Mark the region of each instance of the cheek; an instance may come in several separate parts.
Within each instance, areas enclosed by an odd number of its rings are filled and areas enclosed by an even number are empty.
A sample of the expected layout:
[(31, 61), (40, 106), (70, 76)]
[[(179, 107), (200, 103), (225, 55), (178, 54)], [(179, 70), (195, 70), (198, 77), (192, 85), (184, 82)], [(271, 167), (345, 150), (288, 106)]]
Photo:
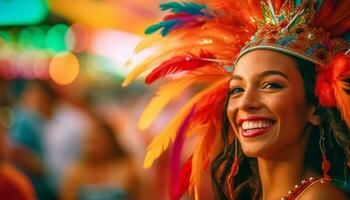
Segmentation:
[(274, 97), (270, 98), (266, 101), (268, 106), (267, 106), (277, 119), (279, 121), (280, 129), (286, 131), (299, 132), (304, 126), (306, 122), (307, 109), (305, 102), (303, 98), (300, 94), (290, 91), (291, 92), (282, 93)]
[(227, 107), (227, 116), (229, 120), (231, 126), (236, 134), (238, 134), (238, 129), (235, 124), (235, 118), (238, 110), (237, 103), (231, 100), (230, 100)]

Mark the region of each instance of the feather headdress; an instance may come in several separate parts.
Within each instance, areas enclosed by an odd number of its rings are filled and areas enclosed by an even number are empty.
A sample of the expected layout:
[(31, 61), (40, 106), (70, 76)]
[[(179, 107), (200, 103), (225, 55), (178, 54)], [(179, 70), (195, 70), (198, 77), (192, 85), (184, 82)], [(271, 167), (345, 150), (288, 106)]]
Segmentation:
[(346, 52), (350, 46), (350, 12), (346, 9), (350, 8), (350, 0), (194, 0), (186, 2), (173, 2), (165, 3), (160, 6), (161, 10), (170, 12), (161, 23), (149, 27), (145, 33), (150, 34), (160, 31), (162, 37), (157, 36), (151, 36), (141, 43), (136, 49), (136, 54), (150, 47), (157, 48), (158, 52), (137, 65), (125, 80), (123, 86), (127, 85), (142, 73), (148, 73), (145, 83), (150, 84), (160, 79), (168, 80), (158, 91), (145, 110), (138, 124), (141, 129), (147, 129), (167, 103), (176, 98), (186, 89), (194, 85), (201, 85), (203, 89), (193, 96), (160, 134), (156, 136), (149, 146), (143, 167), (149, 167), (171, 144), (175, 143), (172, 164), (179, 165), (179, 157), (182, 145), (186, 138), (195, 133), (200, 138), (194, 151), (181, 171), (176, 168), (177, 181), (172, 181), (171, 197), (178, 200), (186, 190), (195, 196), (200, 184), (202, 172), (207, 169), (222, 144), (220, 132), (222, 115), (226, 95), (229, 87), (230, 75), (232, 67), (237, 59), (246, 53), (255, 49), (272, 49), (294, 55), (310, 61), (319, 66), (316, 93), (320, 100), (321, 105), (338, 107), (341, 112), (346, 123), (350, 128), (350, 100), (349, 96), (350, 64), (349, 56)]

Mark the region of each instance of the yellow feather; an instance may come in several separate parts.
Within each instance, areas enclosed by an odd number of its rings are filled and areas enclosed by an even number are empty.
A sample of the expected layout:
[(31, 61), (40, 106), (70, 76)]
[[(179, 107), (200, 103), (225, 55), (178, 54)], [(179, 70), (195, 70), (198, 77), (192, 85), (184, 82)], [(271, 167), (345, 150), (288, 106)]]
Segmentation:
[(163, 37), (162, 39), (161, 35), (157, 34), (153, 34), (148, 36), (137, 45), (134, 50), (134, 53), (138, 53), (142, 51), (147, 48), (151, 47), (153, 45), (157, 42), (162, 41)]
[(160, 53), (150, 56), (144, 60), (133, 69), (127, 76), (122, 84), (123, 88), (130, 84), (133, 80), (139, 76), (139, 75), (147, 70), (157, 67), (160, 63), (170, 58), (176, 54), (176, 53), (181, 52), (181, 54), (185, 54), (186, 51), (190, 52), (189, 51), (190, 46), (180, 47), (171, 46), (170, 43), (166, 48), (162, 48), (157, 51), (162, 53)]
[(194, 188), (200, 188), (200, 185), (204, 171), (207, 170), (208, 165), (215, 157), (220, 149), (221, 145), (221, 141), (220, 126), (217, 125), (217, 123), (222, 123), (217, 121), (213, 121), (203, 126), (202, 126), (198, 132), (201, 134), (200, 139), (197, 145), (193, 154), (192, 163), (192, 168), (190, 180), (189, 191), (192, 195)]
[[(161, 52), (154, 55), (150, 56), (141, 63), (136, 66), (131, 73), (127, 76), (122, 85), (124, 87), (128, 85), (136, 78), (142, 73), (157, 66), (162, 62), (167, 59), (168, 59), (177, 54), (182, 55), (186, 53), (192, 53), (196, 54), (204, 49), (216, 55), (220, 59), (224, 58), (231, 59), (233, 54), (237, 53), (237, 48), (234, 48), (238, 45), (233, 45), (231, 41), (237, 41), (237, 39), (232, 35), (228, 35), (228, 32), (221, 33), (216, 29), (214, 28), (211, 34), (208, 34), (198, 29), (199, 30), (194, 29), (193, 32), (185, 32), (187, 33), (179, 32), (179, 33), (167, 38), (162, 38), (158, 41), (153, 41), (157, 38), (152, 38), (148, 41), (141, 42), (140, 46), (135, 50), (138, 52), (153, 45), (153, 46), (158, 48), (157, 52)], [(132, 65), (132, 60), (127, 63)], [(217, 35), (222, 35), (222, 37), (217, 37)], [(230, 39), (228, 38), (234, 38), (236, 39)]]
[(218, 80), (206, 89), (194, 96), (184, 107), (172, 120), (168, 125), (160, 134), (156, 136), (148, 147), (148, 149), (144, 162), (144, 168), (148, 168), (151, 166), (155, 159), (156, 159), (168, 148), (169, 144), (175, 140), (177, 131), (182, 122), (193, 107), (200, 99), (214, 88), (215, 88), (224, 83), (229, 81), (230, 77), (229, 76)]
[[(185, 76), (180, 79), (172, 81), (160, 87), (158, 91), (156, 92), (156, 96), (152, 99), (143, 112), (139, 121), (138, 124), (139, 129), (143, 130), (149, 127), (158, 115), (163, 108), (172, 100), (176, 99), (183, 91), (191, 85), (195, 83), (203, 83), (208, 82), (215, 81), (219, 78), (225, 75), (224, 73), (215, 73), (217, 69), (210, 66), (200, 69), (195, 71), (186, 76)], [(213, 74), (208, 74), (208, 70), (212, 70), (209, 72)], [(204, 73), (199, 75), (195, 73)]]
[(177, 54), (184, 55), (185, 53), (192, 52), (197, 52), (199, 51), (201, 47), (193, 47), (194, 44), (190, 44), (185, 46), (179, 47), (171, 46), (171, 44), (167, 47), (160, 50), (158, 51), (162, 53), (160, 53), (149, 57), (135, 67), (127, 76), (122, 84), (123, 87), (126, 87), (128, 85), (136, 78), (142, 73), (146, 71), (156, 67), (162, 62), (168, 59)]
[(180, 80), (171, 81), (165, 85), (161, 86), (159, 90), (157, 91), (156, 96), (152, 99), (143, 112), (140, 119), (138, 123), (138, 128), (142, 130), (143, 130), (149, 127), (154, 120), (158, 115), (159, 113), (169, 101), (173, 99), (178, 97), (179, 93), (180, 94), (193, 83), (194, 80), (193, 77), (187, 77)]
[(193, 154), (192, 163), (192, 169), (190, 179), (189, 193), (192, 195), (193, 195), (193, 190), (196, 186), (196, 188), (200, 188), (200, 183), (201, 177), (203, 173), (203, 157), (202, 159), (203, 153), (203, 144), (207, 134), (208, 134), (210, 125), (206, 124), (206, 125), (199, 128), (197, 132), (200, 133), (200, 137), (199, 140), (196, 145), (195, 150)]
[(153, 34), (149, 36), (148, 36), (137, 45), (134, 51), (135, 53), (139, 53), (144, 50), (151, 47), (159, 44), (163, 44), (163, 45), (176, 42), (176, 43), (180, 43), (178, 42), (182, 40), (181, 39), (180, 37), (182, 37), (188, 33), (186, 32), (178, 32), (178, 33), (170, 35), (166, 37), (163, 37), (159, 34)]
[(139, 76), (139, 75), (147, 70), (151, 69), (152, 67), (156, 67), (163, 61), (169, 58), (173, 55), (173, 50), (169, 49), (167, 50), (162, 50), (162, 53), (155, 55), (151, 56), (146, 59), (141, 63), (134, 68), (128, 75), (125, 79), (122, 84), (123, 87), (125, 87), (130, 84), (133, 80)]

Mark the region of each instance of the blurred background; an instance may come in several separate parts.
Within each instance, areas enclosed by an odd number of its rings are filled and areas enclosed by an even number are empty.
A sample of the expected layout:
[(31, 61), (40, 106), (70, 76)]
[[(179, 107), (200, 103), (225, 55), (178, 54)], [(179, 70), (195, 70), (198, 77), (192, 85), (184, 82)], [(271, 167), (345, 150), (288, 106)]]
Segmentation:
[(126, 88), (121, 88), (121, 82), (130, 69), (125, 66), (137, 43), (145, 37), (143, 33), (146, 27), (160, 20), (161, 16), (158, 7), (162, 0), (0, 0), (0, 152), (0, 199), (37, 199), (41, 200), (60, 199), (106, 200), (111, 199), (168, 199), (168, 157), (166, 152), (149, 171), (141, 168), (146, 148), (151, 139), (180, 106), (174, 103), (166, 108), (154, 126), (143, 132), (139, 131), (136, 126), (139, 116), (154, 93), (154, 87), (144, 87), (141, 79)]

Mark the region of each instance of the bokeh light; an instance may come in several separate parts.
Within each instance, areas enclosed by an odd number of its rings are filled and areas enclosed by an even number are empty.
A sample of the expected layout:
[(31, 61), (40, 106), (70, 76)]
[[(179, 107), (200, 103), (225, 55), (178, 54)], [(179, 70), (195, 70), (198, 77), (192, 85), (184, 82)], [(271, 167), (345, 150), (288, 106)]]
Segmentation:
[(1, 31), (0, 29), (0, 45), (2, 40), (2, 42), (10, 43), (11, 39), (11, 38), (10, 34), (6, 31)]
[(79, 73), (79, 63), (77, 58), (74, 54), (67, 52), (62, 52), (64, 53), (60, 53), (53, 57), (50, 63), (49, 70), (50, 77), (57, 83), (62, 85), (66, 85), (72, 83), (77, 77)]
[(68, 49), (65, 40), (65, 36), (67, 32), (68, 28), (68, 26), (63, 24), (59, 24), (54, 26), (49, 29), (46, 35), (46, 48), (53, 53), (57, 53), (65, 51)]
[(27, 51), (25, 52), (23, 52), (16, 57), (14, 62), (19, 73), (20, 77), (24, 78), (25, 79), (32, 79), (34, 78), (33, 67), (33, 52)]
[(65, 41), (69, 50), (76, 53), (84, 51), (88, 48), (91, 32), (87, 27), (81, 24), (77, 23), (75, 23), (70, 26), (66, 34)]
[(46, 52), (42, 51), (44, 52), (40, 52), (36, 53), (36, 54), (33, 61), (33, 72), (35, 77), (39, 79), (48, 79), (49, 77), (49, 72), (48, 74), (49, 67), (50, 55)]
[(2, 0), (4, 1), (0, 1), (0, 26), (26, 25), (39, 23), (43, 20), (44, 20), (48, 13), (48, 9), (46, 4), (45, 2), (47, 1), (39, 0)]

